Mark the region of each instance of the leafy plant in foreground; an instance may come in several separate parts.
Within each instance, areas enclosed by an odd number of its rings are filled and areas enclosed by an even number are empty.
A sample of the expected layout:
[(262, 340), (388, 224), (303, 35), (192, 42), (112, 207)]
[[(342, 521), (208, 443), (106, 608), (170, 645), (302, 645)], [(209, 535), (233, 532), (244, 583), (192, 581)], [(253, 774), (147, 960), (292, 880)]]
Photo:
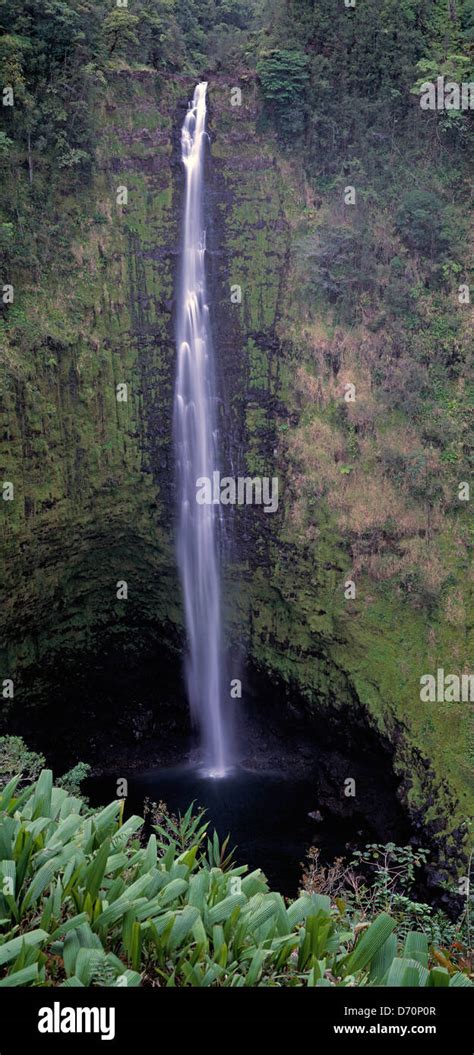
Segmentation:
[(427, 862), (428, 851), (422, 848), (400, 847), (391, 842), (386, 844), (368, 844), (364, 849), (355, 851), (350, 862), (338, 857), (331, 865), (323, 865), (320, 860), (320, 851), (315, 847), (310, 848), (302, 878), (302, 888), (310, 893), (315, 892), (329, 894), (342, 911), (350, 915), (356, 927), (361, 926), (381, 912), (387, 912), (395, 920), (398, 941), (403, 941), (413, 929), (422, 932), (429, 944), (437, 947), (438, 952), (434, 954), (435, 960), (445, 966), (449, 963), (453, 971), (459, 965), (470, 970), (469, 898), (466, 899), (465, 909), (455, 922), (427, 903), (414, 900), (415, 870)]
[(394, 920), (383, 911), (362, 930), (353, 924), (348, 914), (326, 895), (304, 892), (288, 905), (279, 893), (270, 891), (262, 871), (233, 866), (226, 858), (226, 848), (213, 839), (210, 853), (202, 853), (207, 825), (202, 823), (202, 812), (193, 817), (192, 808), (169, 829), (169, 820), (143, 844), (138, 837), (144, 821), (135, 815), (123, 822), (123, 801), (115, 801), (96, 811), (65, 789), (53, 785), (52, 771), (43, 770), (36, 782), (20, 791), (17, 776), (0, 792), (0, 986), (53, 985), (64, 987), (139, 985), (165, 986), (220, 986), (471, 985), (467, 975), (446, 965), (429, 966), (427, 938), (421, 934), (408, 935), (401, 949), (397, 940)]

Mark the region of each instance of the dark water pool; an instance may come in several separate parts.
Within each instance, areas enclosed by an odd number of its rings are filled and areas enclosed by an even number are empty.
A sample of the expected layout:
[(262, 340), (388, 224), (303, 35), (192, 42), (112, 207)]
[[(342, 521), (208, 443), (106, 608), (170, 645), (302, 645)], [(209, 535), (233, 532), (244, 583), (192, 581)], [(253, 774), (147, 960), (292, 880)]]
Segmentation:
[[(128, 781), (127, 815), (134, 812), (142, 815), (144, 799), (166, 802), (172, 812), (185, 811), (193, 800), (208, 811), (211, 830), (215, 828), (222, 840), (230, 832), (230, 847), (237, 846), (235, 857), (237, 864), (248, 864), (250, 870), (259, 867), (264, 871), (272, 887), (287, 895), (296, 894), (301, 874), (301, 864), (309, 847), (314, 844), (320, 849), (322, 859), (329, 861), (338, 855), (347, 855), (346, 843), (353, 845), (367, 841), (372, 833), (361, 829), (362, 821), (332, 815), (318, 803), (314, 781), (307, 779), (292, 780), (276, 772), (259, 772), (238, 768), (221, 779), (212, 779), (186, 765), (171, 769), (153, 770), (136, 775)], [(117, 790), (113, 778), (104, 776), (90, 779), (84, 788), (93, 805), (103, 804), (116, 797)], [(308, 816), (320, 809), (322, 821)]]

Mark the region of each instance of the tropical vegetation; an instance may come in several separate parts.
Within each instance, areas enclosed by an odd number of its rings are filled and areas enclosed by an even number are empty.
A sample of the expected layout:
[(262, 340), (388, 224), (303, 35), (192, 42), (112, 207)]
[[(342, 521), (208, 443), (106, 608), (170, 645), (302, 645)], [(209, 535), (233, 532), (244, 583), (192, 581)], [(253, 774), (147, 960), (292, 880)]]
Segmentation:
[(424, 929), (410, 930), (402, 939), (397, 935), (395, 918), (382, 910), (368, 921), (358, 908), (340, 898), (311, 891), (308, 880), (297, 898), (288, 900), (269, 888), (263, 872), (236, 865), (225, 841), (209, 837), (202, 810), (173, 819), (162, 806), (150, 808), (151, 830), (145, 835), (143, 818), (133, 815), (124, 820), (124, 800), (113, 801), (101, 809), (90, 809), (81, 798), (54, 784), (51, 770), (43, 769), (36, 780), (19, 789), (20, 774), (5, 783), (0, 794), (0, 986), (317, 986), (470, 986), (468, 962), (431, 947)]

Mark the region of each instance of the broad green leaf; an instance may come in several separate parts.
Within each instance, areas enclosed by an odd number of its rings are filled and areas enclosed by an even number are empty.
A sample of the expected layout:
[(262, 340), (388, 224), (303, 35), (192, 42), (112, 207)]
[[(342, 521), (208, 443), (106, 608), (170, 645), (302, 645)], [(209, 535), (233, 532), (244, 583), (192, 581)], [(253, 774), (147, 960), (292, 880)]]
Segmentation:
[(188, 903), (196, 907), (202, 912), (205, 904), (205, 896), (209, 888), (209, 873), (203, 870), (190, 877), (189, 886)]
[(174, 950), (181, 944), (188, 935), (199, 918), (199, 912), (196, 907), (188, 906), (177, 913), (168, 939), (167, 946), (169, 950)]
[(32, 819), (39, 817), (51, 817), (51, 803), (53, 775), (51, 770), (46, 769), (41, 772), (36, 784), (33, 796), (32, 805)]
[(120, 974), (115, 981), (114, 986), (121, 986), (125, 983), (119, 981), (119, 979), (126, 979), (126, 986), (127, 988), (140, 986), (141, 982), (141, 974), (137, 971), (127, 969)]
[(262, 971), (265, 960), (268, 955), (267, 951), (261, 948), (257, 948), (252, 958), (248, 972), (245, 981), (245, 986), (256, 986)]
[(428, 971), (416, 960), (405, 958), (395, 958), (392, 963), (388, 972), (385, 983), (387, 987), (425, 987), (428, 983)]
[(38, 976), (38, 964), (36, 963), (9, 974), (0, 980), (0, 987), (17, 987), (26, 985), (37, 980)]
[(114, 835), (112, 841), (112, 850), (117, 851), (123, 847), (128, 841), (132, 834), (143, 827), (143, 819), (136, 815), (132, 815), (117, 831)]
[(353, 974), (365, 968), (370, 962), (395, 928), (395, 922), (387, 913), (383, 913), (378, 916), (364, 933), (360, 937), (355, 948), (346, 961), (345, 967), (346, 973)]
[(10, 804), (17, 786), (21, 777), (21, 773), (11, 778), (9, 781), (0, 792), (0, 811), (6, 811)]
[(41, 944), (50, 938), (47, 932), (41, 929), (37, 929), (25, 933), (6, 942), (0, 946), (0, 966), (15, 959), (19, 954), (24, 941), (27, 945), (35, 946)]
[(245, 905), (248, 902), (244, 894), (236, 894), (234, 895), (230, 895), (214, 906), (208, 911), (208, 921), (211, 926), (215, 923), (219, 923), (225, 920), (236, 907)]
[(428, 943), (426, 935), (421, 932), (409, 932), (406, 937), (404, 947), (404, 957), (416, 960), (426, 968), (428, 967)]
[(133, 970), (138, 971), (140, 965), (142, 945), (142, 934), (140, 924), (135, 921), (132, 926), (131, 942), (130, 949), (130, 956)]
[(310, 898), (307, 894), (299, 896), (287, 909), (287, 916), (290, 930), (292, 930), (296, 924), (303, 922), (311, 912), (312, 907)]
[(66, 935), (63, 948), (63, 958), (66, 974), (71, 977), (75, 972), (76, 959), (81, 946), (76, 930), (73, 930)]
[(164, 887), (158, 896), (157, 900), (159, 900), (161, 906), (167, 905), (171, 902), (176, 900), (188, 889), (188, 884), (186, 880), (182, 879), (174, 879)]
[(104, 875), (110, 850), (110, 838), (106, 838), (98, 851), (85, 870), (84, 883), (86, 890), (93, 901), (98, 895)]
[(18, 822), (13, 817), (5, 816), (1, 819), (0, 830), (0, 859), (11, 859), (13, 855), (13, 850), (16, 840), (19, 827)]
[(252, 923), (252, 927), (257, 927), (268, 918), (276, 915), (277, 908), (273, 898), (264, 893), (258, 893), (250, 897), (246, 906), (245, 911)]
[(369, 981), (372, 985), (375, 982), (381, 983), (390, 968), (392, 962), (395, 958), (397, 953), (397, 940), (395, 935), (391, 934), (386, 940), (371, 960), (371, 965)]
[(47, 841), (46, 846), (49, 850), (58, 852), (72, 839), (83, 823), (83, 818), (76, 814), (72, 813), (59, 823)]
[(51, 861), (46, 862), (37, 872), (26, 893), (22, 903), (22, 913), (37, 900), (43, 892), (52, 882), (57, 870), (57, 860), (56, 858)]
[(50, 935), (52, 941), (60, 938), (64, 935), (78, 928), (82, 924), (88, 922), (88, 917), (86, 913), (80, 913), (58, 925), (58, 926)]
[(94, 974), (97, 970), (105, 961), (105, 954), (102, 949), (92, 948), (80, 948), (77, 954), (75, 969), (75, 973), (81, 982), (88, 987)]
[(448, 971), (442, 967), (434, 967), (429, 973), (429, 978), (428, 985), (431, 987), (448, 987), (450, 984), (450, 976)]
[(450, 987), (455, 987), (464, 986), (472, 987), (472, 983), (468, 977), (464, 973), (458, 972), (451, 976), (449, 983)]
[[(241, 879), (241, 891), (249, 898), (259, 893), (266, 893), (268, 890), (268, 885), (262, 872), (258, 869)], [(231, 875), (235, 874), (234, 869)]]

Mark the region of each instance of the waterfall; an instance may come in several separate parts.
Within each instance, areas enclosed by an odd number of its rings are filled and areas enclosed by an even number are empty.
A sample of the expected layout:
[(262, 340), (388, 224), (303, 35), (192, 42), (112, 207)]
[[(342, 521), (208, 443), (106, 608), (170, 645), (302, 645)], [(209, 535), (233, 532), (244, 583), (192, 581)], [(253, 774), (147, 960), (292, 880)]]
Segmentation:
[(181, 131), (181, 155), (185, 170), (185, 196), (183, 222), (183, 243), (177, 314), (177, 373), (175, 394), (174, 421), (178, 498), (177, 554), (184, 599), (188, 651), (186, 665), (186, 683), (192, 718), (199, 728), (204, 763), (210, 776), (223, 776), (228, 768), (230, 754), (223, 702), (219, 550), (219, 519), (215, 504), (197, 504), (197, 480), (202, 477), (211, 479), (217, 464), (213, 355), (206, 290), (206, 238), (203, 203), (206, 102), (207, 82), (201, 82), (196, 87)]

